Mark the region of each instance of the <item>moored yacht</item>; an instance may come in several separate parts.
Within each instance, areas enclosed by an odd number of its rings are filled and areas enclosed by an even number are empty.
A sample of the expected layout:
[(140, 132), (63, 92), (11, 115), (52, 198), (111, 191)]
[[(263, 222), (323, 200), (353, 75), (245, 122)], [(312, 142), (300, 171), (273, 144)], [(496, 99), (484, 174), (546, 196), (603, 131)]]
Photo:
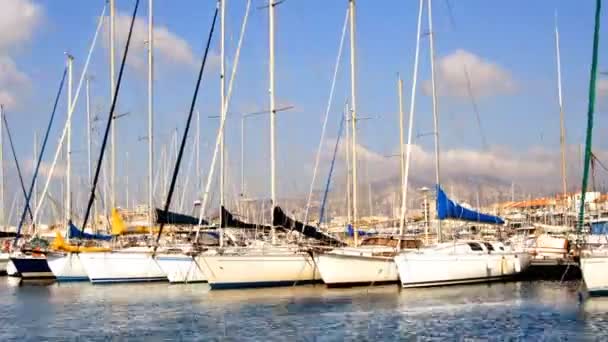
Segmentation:
[(401, 250), (410, 250), (420, 247), (420, 240), (400, 239), (394, 236), (384, 237), (375, 236), (364, 239), (360, 246), (337, 248), (326, 252), (322, 252), (315, 255), (315, 260), (323, 281), (327, 286), (377, 285), (397, 282), (399, 278), (397, 267), (394, 260), (395, 255)]
[(107, 252), (80, 253), (80, 261), (92, 284), (135, 282), (167, 281), (167, 276), (153, 256), (153, 252), (152, 248), (144, 247), (133, 247)]
[(223, 250), (219, 249), (209, 253), (200, 255), (196, 258), (208, 273), (208, 283), (212, 289), (249, 288), (254, 287), (288, 286), (321, 281), (321, 277), (311, 253), (298, 247), (282, 246), (265, 246), (261, 247), (236, 247)]
[(526, 270), (530, 263), (530, 255), (524, 252), (515, 252), (509, 247), (499, 242), (467, 241), (445, 242), (436, 246), (424, 248), (413, 252), (400, 254), (395, 259), (402, 287), (422, 287), (496, 281), (514, 276)]

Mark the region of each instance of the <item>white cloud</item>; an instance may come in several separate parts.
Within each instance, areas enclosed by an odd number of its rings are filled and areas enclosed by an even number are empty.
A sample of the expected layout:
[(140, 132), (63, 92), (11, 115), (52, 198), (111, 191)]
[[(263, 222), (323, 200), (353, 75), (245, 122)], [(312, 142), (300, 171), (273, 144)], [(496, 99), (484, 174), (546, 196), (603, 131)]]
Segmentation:
[(42, 20), (43, 16), (42, 8), (38, 5), (29, 0), (3, 0), (0, 12), (0, 103), (8, 107), (13, 107), (18, 106), (20, 96), (27, 88), (30, 82), (29, 77), (19, 69), (14, 60), (10, 55), (9, 50), (20, 47), (25, 42), (31, 39), (34, 31)]
[[(192, 48), (188, 42), (174, 33), (164, 26), (154, 26), (154, 33), (155, 63), (166, 65), (166, 64), (190, 67), (195, 67), (198, 63), (198, 57), (195, 57)], [(127, 64), (140, 72), (146, 72), (147, 58), (145, 52), (147, 49), (148, 29), (147, 20), (137, 17), (134, 24), (129, 55), (127, 59)], [(131, 21), (131, 15), (120, 14), (116, 16), (116, 55), (117, 61), (120, 61), (128, 33)], [(105, 41), (108, 41), (109, 30), (104, 29)]]
[(13, 59), (8, 56), (4, 56), (0, 55), (0, 103), (10, 108), (18, 105), (18, 96), (29, 86), (29, 78), (22, 72), (18, 69)]
[[(515, 83), (510, 73), (502, 67), (490, 61), (484, 59), (470, 52), (460, 49), (440, 59), (437, 64), (436, 85), (439, 96), (468, 97), (469, 95), (467, 81), (467, 72), (470, 82), (474, 97), (485, 97), (514, 92), (516, 88)], [(431, 86), (430, 79), (424, 82), (424, 90), (426, 94), (431, 94)]]
[[(509, 187), (512, 182), (532, 193), (547, 191), (556, 192), (561, 190), (560, 157), (559, 151), (538, 146), (529, 148), (523, 152), (513, 150), (507, 147), (494, 146), (486, 150), (475, 150), (463, 148), (457, 148), (445, 149), (441, 151), (441, 177), (444, 183), (460, 185), (469, 184), (481, 184), (494, 186), (498, 189), (505, 186)], [(369, 166), (369, 182), (398, 181), (399, 173), (399, 160), (371, 150), (363, 146), (358, 146), (357, 150), (359, 163), (359, 182), (368, 182), (366, 171)], [(412, 145), (412, 151), (410, 169), (410, 184), (423, 185), (429, 186), (435, 182), (435, 161), (433, 149), (425, 149), (418, 145)], [(567, 147), (566, 155), (567, 159), (568, 183), (570, 190), (580, 186), (580, 176), (581, 164), (579, 146), (572, 145)], [(326, 142), (323, 151), (323, 163), (328, 165), (333, 155), (335, 140)], [(608, 151), (597, 150), (593, 153), (601, 160), (608, 160)], [(345, 159), (345, 146), (341, 141), (338, 157), (343, 163)]]
[(38, 26), (42, 19), (43, 15), (41, 7), (29, 0), (3, 0), (1, 5), (0, 16), (0, 51), (10, 47), (19, 46), (21, 43), (30, 39), (33, 33), (34, 29)]

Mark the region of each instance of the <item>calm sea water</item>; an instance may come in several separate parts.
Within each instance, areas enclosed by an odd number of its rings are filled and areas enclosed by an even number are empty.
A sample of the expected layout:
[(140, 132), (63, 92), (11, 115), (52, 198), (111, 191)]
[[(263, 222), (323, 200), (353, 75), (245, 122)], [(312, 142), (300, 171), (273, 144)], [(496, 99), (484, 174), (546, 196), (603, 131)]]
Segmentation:
[(400, 290), (397, 286), (370, 287), (349, 289), (328, 289), (321, 285), (252, 290), (210, 291), (206, 284), (188, 285), (169, 285), (164, 283), (96, 286), (84, 283), (19, 286), (17, 279), (4, 277), (0, 281), (0, 341), (101, 340), (157, 341), (161, 340), (302, 341), (481, 340), (499, 341), (512, 340), (608, 340), (608, 298), (593, 298), (580, 303), (577, 295), (578, 283), (538, 282), (503, 283), (423, 289)]

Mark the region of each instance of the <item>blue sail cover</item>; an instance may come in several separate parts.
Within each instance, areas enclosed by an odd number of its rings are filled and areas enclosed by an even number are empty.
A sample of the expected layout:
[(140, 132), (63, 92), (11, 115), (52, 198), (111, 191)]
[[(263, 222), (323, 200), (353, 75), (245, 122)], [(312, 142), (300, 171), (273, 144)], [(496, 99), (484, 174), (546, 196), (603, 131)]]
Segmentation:
[(437, 197), (436, 208), (438, 217), (440, 220), (449, 219), (453, 219), (490, 224), (504, 224), (504, 220), (499, 217), (491, 215), (479, 213), (475, 211), (465, 208), (448, 198), (444, 191), (437, 184)]
[(92, 234), (84, 232), (80, 230), (70, 222), (69, 225), (69, 230), (68, 234), (69, 238), (77, 239), (96, 240), (110, 241), (113, 237), (111, 235), (97, 234)]
[[(351, 224), (348, 224), (346, 228), (346, 232), (347, 236), (352, 237), (354, 237), (354, 230)], [(368, 236), (377, 235), (377, 233), (375, 232), (369, 232), (361, 230), (358, 230), (357, 232), (359, 236)]]

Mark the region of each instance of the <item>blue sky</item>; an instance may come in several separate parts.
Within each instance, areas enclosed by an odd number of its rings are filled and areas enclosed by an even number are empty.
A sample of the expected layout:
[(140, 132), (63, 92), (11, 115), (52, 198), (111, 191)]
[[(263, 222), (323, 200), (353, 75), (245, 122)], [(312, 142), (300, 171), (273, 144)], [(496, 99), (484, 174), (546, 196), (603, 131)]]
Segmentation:
[[(486, 160), (483, 172), (496, 175), (504, 170), (500, 158), (508, 158), (513, 168), (541, 158), (553, 166), (558, 158), (559, 136), (554, 37), (554, 13), (558, 12), (561, 41), (564, 98), (568, 144), (576, 145), (583, 142), (592, 40), (594, 1), (514, 1), (507, 2), (435, 0), (433, 6), (437, 66), (447, 74), (438, 76), (440, 119), (441, 150), (474, 155), (473, 159), (454, 157), (455, 164), (446, 164), (448, 183), (451, 169), (464, 161)], [(278, 122), (280, 196), (302, 193), (308, 186), (347, 5), (346, 0), (287, 0), (276, 9), (276, 93), (279, 104), (294, 104), (294, 110), (280, 114)], [(31, 155), (33, 134), (44, 129), (63, 67), (65, 50), (76, 56), (75, 84), (79, 76), (104, 0), (62, 1), (7, 0), (16, 11), (31, 10), (33, 15), (0, 26), (0, 55), (10, 59), (26, 80), (3, 82), (0, 74), (0, 93), (7, 90), (14, 101), (7, 109), (21, 159)], [(398, 150), (396, 72), (404, 78), (404, 103), (409, 108), (418, 1), (360, 0), (357, 5), (358, 104), (360, 115), (375, 117), (360, 124), (360, 144), (375, 156), (389, 155)], [(183, 130), (198, 65), (215, 6), (215, 1), (179, 1), (155, 0), (155, 26), (168, 32), (166, 41), (158, 43), (155, 87), (157, 156), (170, 139), (173, 129)], [(145, 143), (138, 139), (146, 134), (146, 68), (137, 68), (135, 60), (126, 69), (123, 88), (119, 96), (119, 112), (132, 112), (119, 121), (119, 175), (128, 177), (136, 197), (145, 187), (146, 161)], [(263, 1), (254, 0), (244, 43), (230, 111), (238, 114), (267, 108), (267, 11), (256, 9)], [(205, 72), (198, 102), (202, 117), (202, 167), (206, 175), (219, 120), (206, 118), (219, 112), (218, 35), (216, 30), (209, 67)], [(260, 116), (247, 121), (247, 178), (253, 193), (262, 197), (268, 194), (268, 117)], [(94, 108), (105, 121), (109, 100), (107, 35), (102, 35), (93, 57), (90, 73), (96, 78), (93, 84)], [(423, 86), (430, 76), (427, 38), (422, 39), (415, 131), (421, 133), (432, 131), (431, 101)], [(343, 104), (349, 97), (348, 49), (344, 50), (328, 132), (328, 140), (335, 139)], [(227, 58), (230, 71), (246, 1), (234, 0), (227, 2)], [(238, 187), (240, 132), (239, 120), (228, 121), (227, 134), (231, 170), (229, 177), (231, 190)], [(469, 96), (463, 96), (459, 61), (467, 62), (476, 96), (484, 133), (479, 130)], [(84, 151), (85, 127), (84, 96), (80, 97), (74, 123), (74, 150)], [(602, 137), (607, 128), (601, 96), (595, 135), (598, 150), (608, 146)], [(49, 160), (56, 147), (57, 135), (65, 118), (65, 100), (63, 104), (45, 161)], [(128, 17), (135, 1), (117, 0), (119, 15)], [(86, 170), (85, 153), (74, 154), (75, 169), (83, 175)], [(129, 58), (146, 59), (141, 39), (135, 43)], [(524, 183), (535, 177), (528, 169), (523, 176), (514, 171), (504, 176)], [(431, 137), (414, 139), (424, 152), (432, 151)], [(172, 39), (181, 42), (185, 55), (171, 49)], [(573, 151), (568, 164), (573, 169), (581, 167)], [(372, 177), (382, 177), (388, 171), (372, 167)], [(147, 2), (142, 0), (139, 15), (145, 21)], [(13, 38), (10, 33), (27, 30), (28, 34)], [(539, 170), (537, 177), (544, 177), (548, 170)], [(600, 70), (606, 65), (600, 53)], [(489, 146), (481, 146), (484, 135)], [(414, 157), (413, 172), (419, 170)], [(118, 62), (123, 47), (118, 45)], [(557, 168), (549, 171), (559, 177)]]

